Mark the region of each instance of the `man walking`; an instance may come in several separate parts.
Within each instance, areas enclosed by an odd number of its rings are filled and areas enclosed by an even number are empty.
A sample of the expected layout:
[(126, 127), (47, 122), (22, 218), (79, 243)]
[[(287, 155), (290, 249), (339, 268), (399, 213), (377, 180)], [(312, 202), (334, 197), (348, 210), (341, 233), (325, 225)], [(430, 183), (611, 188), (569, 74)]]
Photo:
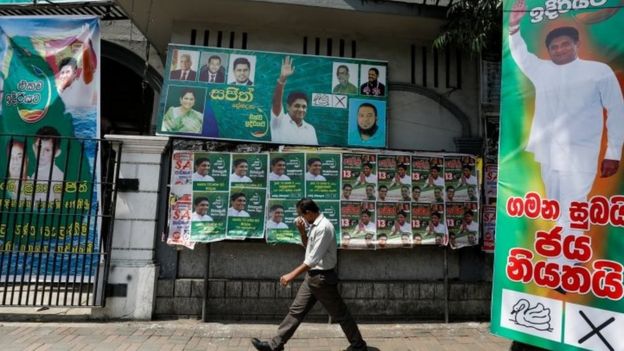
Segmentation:
[(285, 344), (292, 336), (306, 315), (315, 305), (316, 301), (320, 301), (332, 318), (340, 324), (354, 351), (362, 351), (367, 350), (366, 344), (361, 335), (357, 325), (340, 295), (337, 286), (338, 280), (335, 270), (337, 259), (337, 249), (334, 228), (330, 221), (322, 214), (314, 201), (308, 198), (300, 200), (297, 204), (297, 210), (299, 217), (295, 220), (295, 224), (300, 233), (303, 244), (306, 248), (305, 258), (302, 264), (280, 278), (280, 285), (286, 286), (302, 273), (306, 273), (305, 279), (300, 287), (287, 315), (281, 323), (276, 336), (268, 342), (252, 339), (253, 346), (260, 351), (283, 350)]

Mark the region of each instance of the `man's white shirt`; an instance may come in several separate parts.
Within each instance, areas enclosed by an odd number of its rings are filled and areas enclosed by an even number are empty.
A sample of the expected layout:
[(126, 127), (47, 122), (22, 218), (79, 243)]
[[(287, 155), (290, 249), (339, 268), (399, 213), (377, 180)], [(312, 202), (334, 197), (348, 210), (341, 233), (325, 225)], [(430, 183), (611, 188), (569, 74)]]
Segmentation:
[(337, 249), (334, 228), (330, 221), (321, 213), (307, 229), (308, 242), (306, 248), (304, 263), (312, 269), (319, 270), (324, 270), (333, 269), (337, 263)]
[(238, 176), (237, 174), (233, 173), (230, 176), (230, 182), (236, 182), (247, 183), (251, 183), (252, 181), (252, 179), (247, 176)]
[(320, 175), (314, 175), (308, 172), (306, 172), (305, 176), (305, 180), (308, 181), (326, 181), (326, 178), (323, 176), (319, 174)]
[(312, 125), (303, 120), (301, 126), (297, 125), (288, 114), (284, 113), (283, 108), (278, 117), (274, 115), (273, 111), (271, 111), (271, 122), (270, 127), (273, 142), (282, 143), (293, 144), (318, 145), (318, 142), (315, 129)]
[(270, 172), (268, 177), (269, 181), (288, 181), (291, 179), (286, 175), (285, 174), (279, 175), (275, 174), (277, 173), (271, 172)]
[(206, 214), (207, 215), (199, 215), (198, 213), (194, 212), (193, 212), (191, 216), (191, 221), (213, 221), (213, 218), (210, 216)]
[(231, 207), (228, 210), (227, 214), (228, 216), (237, 217), (250, 217), (250, 216), (245, 210), (241, 210), (239, 211)]
[(207, 174), (208, 175), (202, 175), (196, 172), (192, 174), (192, 181), (204, 181), (213, 182), (215, 181), (214, 178)]

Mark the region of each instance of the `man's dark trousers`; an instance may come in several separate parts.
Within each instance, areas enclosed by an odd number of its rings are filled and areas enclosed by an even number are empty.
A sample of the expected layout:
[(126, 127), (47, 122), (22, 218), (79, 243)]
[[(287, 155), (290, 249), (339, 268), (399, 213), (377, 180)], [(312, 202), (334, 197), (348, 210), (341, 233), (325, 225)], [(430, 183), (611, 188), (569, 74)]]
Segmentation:
[(270, 342), (272, 349), (281, 349), (286, 342), (290, 339), (306, 315), (313, 307), (317, 301), (320, 301), (334, 321), (338, 322), (350, 343), (353, 350), (366, 350), (366, 345), (354, 320), (338, 291), (338, 279), (334, 270), (322, 271), (316, 271), (312, 270), (307, 273), (303, 282), (291, 306), (288, 314), (281, 323), (278, 329), (278, 334)]

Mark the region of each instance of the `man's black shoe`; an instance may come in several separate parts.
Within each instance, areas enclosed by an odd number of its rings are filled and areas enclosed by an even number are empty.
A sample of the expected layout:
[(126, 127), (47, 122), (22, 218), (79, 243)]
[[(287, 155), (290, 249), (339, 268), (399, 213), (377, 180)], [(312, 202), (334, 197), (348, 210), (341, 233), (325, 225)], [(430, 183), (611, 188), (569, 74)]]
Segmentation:
[(269, 344), (268, 342), (262, 341), (256, 338), (253, 338), (251, 341), (252, 345), (259, 351), (273, 351), (273, 350)]

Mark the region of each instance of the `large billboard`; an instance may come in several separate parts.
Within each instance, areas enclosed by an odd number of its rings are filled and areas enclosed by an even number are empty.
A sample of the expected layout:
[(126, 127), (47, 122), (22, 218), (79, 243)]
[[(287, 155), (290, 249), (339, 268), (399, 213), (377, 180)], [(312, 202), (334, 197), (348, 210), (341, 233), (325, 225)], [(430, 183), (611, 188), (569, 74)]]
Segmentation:
[(0, 274), (17, 275), (25, 271), (38, 274), (56, 276), (70, 272), (82, 272), (87, 275), (93, 274), (92, 264), (97, 264), (97, 254), (87, 259), (81, 256), (75, 266), (64, 262), (73, 260), (69, 256), (57, 253), (70, 252), (90, 253), (98, 251), (98, 200), (100, 192), (98, 148), (99, 122), (100, 37), (99, 18), (90, 16), (51, 16), (47, 17), (0, 17), (0, 85), (1, 89), (0, 134), (0, 228)]
[(547, 349), (560, 350), (622, 350), (624, 346), (621, 335), (624, 325), (624, 288), (623, 284), (624, 258), (624, 169), (620, 164), (624, 135), (624, 42), (623, 38), (624, 18), (620, 0), (554, 1), (535, 0), (509, 0), (504, 2), (504, 18), (500, 162), (498, 172), (495, 261), (492, 310), (492, 330), (496, 334)]
[(169, 45), (157, 134), (178, 136), (285, 144), (382, 148), (386, 146), (387, 74), (387, 63), (382, 61), (303, 55), (206, 47), (175, 45)]
[[(478, 193), (476, 158), (468, 155), (433, 154), (428, 156), (405, 153), (383, 154), (322, 149), (305, 151), (296, 149), (265, 153), (240, 153), (174, 150), (172, 158), (169, 229), (168, 244), (193, 247), (195, 242), (211, 242), (225, 240), (264, 239), (271, 244), (287, 244), (300, 243), (300, 235), (293, 222), (297, 216), (296, 202), (304, 196), (315, 200), (335, 226), (337, 244), (344, 249), (377, 249), (414, 247), (422, 244), (449, 245), (453, 248), (478, 245), (480, 236), (478, 203), (465, 197), (461, 201), (462, 190), (470, 189), (470, 193)], [(425, 183), (435, 184), (443, 177), (458, 189), (457, 197), (451, 196), (441, 187), (434, 192), (440, 192), (439, 201), (422, 202), (419, 189), (412, 191), (412, 179), (417, 179), (421, 175), (409, 172), (410, 165), (419, 163), (422, 159), (426, 160), (427, 173)], [(443, 173), (429, 172), (430, 161), (459, 171)], [(424, 192), (429, 188), (423, 185)]]

